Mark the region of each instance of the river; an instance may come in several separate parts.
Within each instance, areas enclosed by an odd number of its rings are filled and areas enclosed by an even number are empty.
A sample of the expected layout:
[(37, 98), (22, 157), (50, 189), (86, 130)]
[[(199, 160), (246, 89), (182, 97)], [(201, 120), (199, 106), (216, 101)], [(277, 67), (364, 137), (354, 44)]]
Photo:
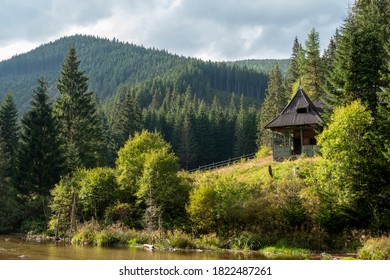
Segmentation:
[(27, 241), (21, 237), (17, 236), (12, 236), (0, 235), (0, 260), (16, 260), (20, 259), (25, 260), (31, 259), (36, 260), (251, 260), (266, 259), (264, 255), (254, 252), (213, 251), (177, 250), (179, 251), (156, 250), (151, 251), (143, 248), (137, 248), (119, 247), (111, 248), (103, 247), (57, 244), (53, 242), (45, 242)]

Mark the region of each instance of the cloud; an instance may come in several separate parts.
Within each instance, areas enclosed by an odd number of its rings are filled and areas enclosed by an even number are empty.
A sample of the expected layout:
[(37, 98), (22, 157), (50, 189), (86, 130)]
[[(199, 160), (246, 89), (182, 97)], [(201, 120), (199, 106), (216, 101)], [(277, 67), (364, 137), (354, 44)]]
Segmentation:
[(184, 55), (216, 60), (227, 60), (249, 58), (272, 58), (289, 57), (295, 35), (303, 43), (306, 39), (307, 35), (313, 27), (320, 33), (322, 47), (326, 46), (335, 29), (342, 24), (342, 19), (346, 14), (350, 0), (297, 0), (293, 1), (277, 0), (244, 0), (240, 1), (226, 0), (119, 0), (115, 1), (95, 0), (76, 1), (72, 0), (37, 0), (33, 1), (23, 0), (14, 1), (6, 0), (0, 12), (0, 52), (16, 42), (43, 43), (66, 35), (81, 34), (89, 34), (110, 38), (115, 37), (120, 40), (157, 48)]
[(54, 36), (63, 30), (68, 26), (72, 24), (82, 26), (94, 23), (100, 19), (109, 16), (111, 11), (107, 1), (102, 0), (90, 1), (77, 1), (71, 0), (67, 1), (61, 0), (36, 0), (32, 1), (24, 0), (17, 0), (15, 1), (7, 0), (1, 5), (0, 16), (0, 23), (2, 27), (0, 30), (0, 37), (3, 44), (10, 41), (17, 40), (29, 40), (33, 41), (42, 40), (50, 36)]

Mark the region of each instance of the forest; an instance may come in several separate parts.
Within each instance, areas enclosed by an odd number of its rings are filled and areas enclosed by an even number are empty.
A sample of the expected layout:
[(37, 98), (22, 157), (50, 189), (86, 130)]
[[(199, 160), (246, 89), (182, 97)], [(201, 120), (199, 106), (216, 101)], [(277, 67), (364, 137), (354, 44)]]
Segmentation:
[[(313, 242), (307, 246), (331, 246), (334, 237), (348, 239), (357, 232), (369, 232), (373, 237), (382, 235), (390, 230), (390, 58), (389, 22), (390, 8), (387, 0), (357, 1), (321, 55), (318, 31), (312, 28), (303, 44), (295, 37), (287, 71), (276, 63), (267, 74), (247, 66), (196, 60), (119, 42), (85, 36), (70, 37), (40, 47), (42, 56), (52, 58), (40, 60), (37, 51), (0, 63), (0, 83), (8, 87), (19, 74), (28, 84), (39, 67), (46, 68), (45, 76), (39, 77), (32, 88), (20, 90), (21, 84), (16, 85), (5, 97), (0, 108), (0, 180), (1, 190), (0, 232), (21, 232), (84, 239), (91, 228), (106, 228), (121, 227), (150, 232), (177, 231), (181, 234), (210, 235), (228, 239), (246, 236), (247, 240), (256, 240), (257, 248), (276, 241), (271, 236), (300, 245), (311, 234)], [(317, 139), (322, 154), (314, 160), (301, 160), (276, 165), (283, 170), (293, 164), (299, 165), (299, 176), (293, 179), (288, 175), (271, 178), (261, 172), (256, 180), (246, 173), (243, 178), (234, 170), (231, 175), (185, 171), (202, 165), (256, 152), (259, 158), (267, 154), (272, 143), (270, 132), (264, 129), (264, 125), (280, 113), (298, 86), (302, 86), (312, 100), (321, 99), (329, 108), (323, 115), (325, 122)], [(106, 48), (107, 55), (103, 58), (93, 59), (100, 48)], [(118, 67), (101, 67), (105, 63)], [(128, 48), (135, 49), (138, 53), (129, 52)]]

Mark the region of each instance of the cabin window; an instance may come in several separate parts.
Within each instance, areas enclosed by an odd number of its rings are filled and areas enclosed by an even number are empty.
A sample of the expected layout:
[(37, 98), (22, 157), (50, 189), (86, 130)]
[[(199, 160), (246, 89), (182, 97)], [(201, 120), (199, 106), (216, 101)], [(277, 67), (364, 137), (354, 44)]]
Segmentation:
[(298, 108), (297, 111), (298, 114), (303, 114), (308, 113), (307, 108)]

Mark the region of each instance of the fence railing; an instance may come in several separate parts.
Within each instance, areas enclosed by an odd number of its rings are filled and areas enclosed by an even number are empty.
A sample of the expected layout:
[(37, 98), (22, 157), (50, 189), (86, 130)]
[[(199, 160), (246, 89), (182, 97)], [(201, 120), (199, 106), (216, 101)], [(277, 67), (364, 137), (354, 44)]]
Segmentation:
[(197, 168), (189, 170), (187, 171), (189, 172), (202, 171), (211, 170), (227, 166), (234, 163), (247, 159), (251, 159), (255, 157), (256, 153), (253, 153), (249, 154), (238, 157), (233, 158), (218, 162), (209, 164), (207, 165), (201, 166)]

